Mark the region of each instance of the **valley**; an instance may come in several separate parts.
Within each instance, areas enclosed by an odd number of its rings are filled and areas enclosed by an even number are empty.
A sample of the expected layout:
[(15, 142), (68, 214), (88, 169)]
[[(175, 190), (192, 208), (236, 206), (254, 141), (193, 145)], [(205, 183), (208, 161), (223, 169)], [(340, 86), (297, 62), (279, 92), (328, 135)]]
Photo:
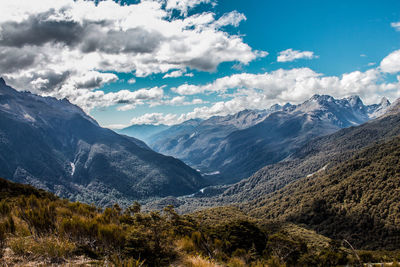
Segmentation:
[(0, 0), (0, 267), (254, 267), (400, 267), (400, 0), (311, 1), (263, 0)]

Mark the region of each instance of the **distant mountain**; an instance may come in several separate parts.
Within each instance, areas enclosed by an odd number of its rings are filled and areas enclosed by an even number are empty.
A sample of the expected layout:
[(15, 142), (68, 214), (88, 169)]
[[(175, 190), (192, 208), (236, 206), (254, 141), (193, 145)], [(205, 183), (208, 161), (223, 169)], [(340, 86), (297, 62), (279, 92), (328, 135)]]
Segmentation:
[(176, 140), (178, 136), (183, 136), (189, 133), (192, 133), (193, 131), (202, 121), (201, 119), (191, 119), (177, 125), (174, 125), (165, 130), (153, 135), (149, 139), (149, 144), (155, 144), (160, 140), (164, 140), (168, 142), (168, 140)]
[(269, 110), (257, 111), (247, 110), (225, 117), (214, 117), (200, 123), (195, 127), (167, 136), (169, 130), (164, 131), (163, 134), (149, 142), (150, 147), (161, 153), (179, 158), (191, 166), (198, 169), (203, 173), (218, 174), (219, 183), (232, 183), (249, 176), (264, 166), (281, 161), (312, 138), (332, 133), (340, 129), (361, 124), (376, 116), (376, 112), (388, 107), (386, 102), (369, 106), (364, 105), (360, 98), (356, 96), (343, 99), (335, 99), (330, 96), (322, 95), (316, 95), (299, 105), (286, 104), (285, 106), (274, 105)]
[(212, 172), (214, 170), (209, 170), (205, 161), (210, 158), (224, 138), (234, 131), (246, 128), (256, 124), (264, 119), (267, 113), (266, 111), (262, 111), (244, 110), (234, 115), (213, 117), (204, 121), (192, 120), (168, 129), (153, 137), (149, 144), (154, 150), (167, 155), (172, 155), (183, 160), (190, 165), (201, 170), (205, 174)]
[(159, 125), (146, 124), (143, 124), (139, 125), (132, 125), (128, 127), (119, 130), (115, 130), (117, 133), (122, 134), (136, 138), (141, 140), (145, 142), (148, 142), (152, 136), (165, 130), (169, 128), (169, 126), (161, 124)]
[(62, 197), (96, 204), (102, 206), (117, 202), (125, 204), (134, 199), (145, 199), (163, 196), (177, 196), (191, 193), (203, 187), (205, 183), (200, 174), (179, 160), (156, 153), (141, 141), (134, 138), (120, 135), (110, 130), (102, 128), (91, 117), (87, 115), (78, 107), (71, 104), (66, 100), (59, 100), (49, 97), (42, 97), (26, 92), (19, 92), (6, 85), (2, 78), (0, 84), (0, 176), (17, 182), (26, 183), (51, 191)]
[(372, 118), (375, 118), (387, 113), (387, 112), (391, 105), (390, 101), (385, 97), (384, 97), (380, 100), (382, 101), (378, 104), (375, 104), (368, 106), (369, 112), (370, 113)]

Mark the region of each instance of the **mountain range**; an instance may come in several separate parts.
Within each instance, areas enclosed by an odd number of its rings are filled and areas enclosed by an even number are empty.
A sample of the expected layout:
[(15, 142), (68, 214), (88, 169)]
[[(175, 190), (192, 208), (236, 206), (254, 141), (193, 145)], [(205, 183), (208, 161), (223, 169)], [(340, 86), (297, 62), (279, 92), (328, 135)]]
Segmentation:
[(382, 99), (381, 103), (372, 105), (364, 105), (360, 98), (356, 96), (338, 100), (326, 95), (314, 95), (312, 98), (299, 105), (287, 104), (283, 106), (275, 105), (265, 110), (245, 110), (233, 115), (212, 117), (206, 120), (192, 120), (173, 126), (146, 138), (147, 143), (151, 148), (160, 153), (178, 158), (194, 168), (199, 170), (211, 183), (218, 184), (234, 183), (251, 175), (264, 166), (282, 161), (297, 149), (313, 138), (333, 133), (340, 129), (361, 124), (384, 113), (390, 103), (386, 98)]
[(78, 107), (65, 100), (60, 100), (50, 97), (42, 97), (26, 92), (19, 92), (10, 87), (1, 78), (0, 88), (0, 176), (16, 182), (26, 183), (53, 192), (62, 197), (92, 203), (101, 206), (105, 206), (117, 202), (127, 205), (133, 200), (140, 200), (171, 195), (176, 196), (193, 193), (207, 184), (199, 173), (182, 162), (172, 157), (162, 155), (151, 150), (144, 142), (131, 137), (120, 135), (108, 129), (100, 127), (96, 121), (86, 114)]
[[(400, 101), (398, 100), (386, 108), (386, 113), (379, 117), (358, 126), (354, 126), (342, 129), (332, 134), (318, 137), (310, 140), (296, 150), (283, 160), (277, 163), (265, 166), (249, 177), (231, 185), (209, 187), (192, 196), (175, 199), (163, 200), (164, 204), (174, 201), (174, 204), (179, 207), (182, 212), (186, 212), (207, 207), (230, 205), (238, 205), (243, 206), (243, 209), (250, 212), (257, 207), (262, 207), (265, 203), (265, 199), (268, 199), (278, 191), (295, 181), (312, 177), (316, 174), (325, 173), (349, 160), (362, 150), (374, 145), (377, 150), (379, 145), (389, 141), (400, 135)], [(155, 202), (151, 205), (155, 207), (159, 204)]]

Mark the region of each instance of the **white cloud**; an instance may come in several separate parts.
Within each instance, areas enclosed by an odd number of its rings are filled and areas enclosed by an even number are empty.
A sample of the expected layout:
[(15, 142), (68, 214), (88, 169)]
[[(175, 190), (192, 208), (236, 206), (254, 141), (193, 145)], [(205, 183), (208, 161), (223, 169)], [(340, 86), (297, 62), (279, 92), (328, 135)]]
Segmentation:
[(384, 72), (391, 73), (395, 73), (400, 72), (400, 50), (396, 50), (387, 56), (381, 61), (380, 66), (381, 70)]
[(280, 52), (278, 57), (277, 58), (277, 62), (290, 62), (299, 59), (309, 59), (318, 58), (318, 56), (314, 55), (314, 52), (310, 51), (302, 51), (290, 49), (288, 49)]
[(235, 27), (238, 27), (241, 22), (246, 20), (246, 19), (245, 15), (236, 11), (233, 11), (225, 14), (215, 22), (216, 27), (221, 27), (229, 25), (231, 25)]
[(177, 71), (173, 71), (164, 75), (163, 78), (163, 79), (170, 78), (175, 78), (184, 76), (188, 77), (192, 77), (195, 75), (192, 73), (187, 73), (186, 70), (175, 70)]
[(216, 1), (212, 0), (167, 0), (166, 3), (166, 9), (169, 10), (175, 9), (180, 11), (181, 15), (187, 16), (189, 10), (193, 8), (198, 5), (205, 3), (206, 4), (210, 4), (215, 5)]
[(175, 124), (176, 121), (179, 116), (175, 114), (171, 114), (153, 113), (149, 113), (143, 115), (139, 117), (136, 117), (131, 120), (131, 124), (153, 124), (157, 125), (162, 124), (170, 125)]
[(106, 125), (102, 125), (102, 127), (108, 128), (114, 130), (119, 130), (130, 126), (130, 124), (110, 124)]
[(170, 99), (167, 98), (155, 101), (151, 101), (149, 106), (152, 107), (163, 105), (170, 106), (179, 106), (196, 105), (208, 103), (208, 102), (198, 98), (194, 98), (192, 101), (188, 101), (185, 96), (176, 96)]
[(392, 26), (396, 31), (400, 31), (400, 22), (392, 22), (391, 24), (391, 28)]
[(79, 89), (83, 88), (84, 89), (93, 89), (98, 88), (104, 85), (104, 84), (117, 81), (118, 79), (117, 75), (110, 73), (102, 73), (95, 71), (89, 71), (80, 76), (76, 76), (71, 78), (71, 82), (73, 82), (75, 87)]
[[(247, 73), (235, 74), (219, 78), (209, 84), (197, 85), (186, 83), (171, 90), (181, 95), (214, 94), (222, 100), (207, 106), (196, 107), (190, 112), (181, 115), (171, 114), (160, 114), (152, 117), (154, 122), (177, 124), (189, 119), (200, 118), (205, 119), (217, 115), (221, 116), (235, 113), (245, 109), (265, 109), (276, 103), (283, 104), (289, 102), (295, 104), (301, 103), (315, 94), (328, 94), (336, 98), (348, 97), (354, 95), (359, 95), (366, 104), (378, 103), (383, 96), (393, 101), (400, 97), (400, 75), (396, 75), (397, 81), (385, 82), (386, 73), (395, 73), (400, 72), (400, 49), (390, 54), (382, 60), (379, 67), (370, 69), (366, 71), (355, 71), (337, 76), (327, 76), (308, 68), (280, 69), (274, 71), (257, 74)], [(185, 98), (179, 98), (181, 102)], [(144, 114), (143, 118), (148, 118)]]
[[(38, 94), (58, 97), (65, 96), (72, 102), (88, 110), (95, 106), (85, 101), (74, 102), (78, 99), (95, 97), (101, 97), (99, 93), (91, 91), (107, 83), (116, 81), (115, 72), (134, 73), (138, 78), (157, 73), (166, 73), (171, 70), (182, 70), (195, 69), (201, 71), (214, 71), (221, 62), (238, 62), (245, 65), (258, 57), (266, 56), (266, 52), (254, 50), (244, 42), (241, 36), (228, 33), (219, 28), (229, 24), (236, 26), (244, 19), (244, 15), (237, 12), (223, 14), (219, 19), (214, 13), (207, 11), (187, 16), (187, 11), (202, 3), (214, 4), (212, 0), (175, 0), (143, 1), (137, 4), (121, 5), (111, 0), (99, 1), (97, 6), (93, 1), (75, 0), (43, 0), (39, 1), (24, 0), (0, 1), (0, 9), (2, 13), (0, 20), (0, 71), (10, 85), (18, 89), (31, 91)], [(174, 18), (169, 15), (173, 9), (181, 11), (184, 17)], [(186, 72), (187, 77), (193, 75)]]
[(176, 70), (178, 71), (173, 71), (170, 73), (165, 74), (163, 77), (163, 79), (168, 78), (175, 78), (180, 77), (184, 75), (184, 72), (181, 70)]
[(106, 107), (119, 104), (123, 104), (125, 106), (119, 107), (119, 110), (128, 110), (133, 108), (137, 105), (142, 105), (148, 101), (160, 99), (164, 96), (163, 88), (157, 87), (147, 89), (141, 89), (136, 91), (122, 90), (115, 92), (105, 93), (102, 91), (96, 91), (80, 90), (72, 92), (65, 90), (58, 92), (64, 94), (59, 97), (71, 99), (70, 101), (76, 103), (80, 106), (85, 108), (86, 111), (90, 110), (95, 107)]
[(193, 95), (202, 93), (205, 91), (203, 86), (192, 85), (185, 83), (181, 85), (180, 86), (171, 88), (171, 90), (181, 95)]
[[(242, 73), (220, 78), (211, 83), (203, 85), (197, 85), (185, 84), (172, 90), (183, 95), (191, 95), (203, 93), (215, 93), (218, 95), (231, 98), (230, 100), (216, 103), (210, 107), (201, 107), (193, 110), (193, 112), (188, 114), (189, 118), (231, 114), (247, 108), (254, 109), (264, 109), (275, 103), (279, 103), (283, 104), (287, 102), (295, 103), (299, 103), (309, 98), (315, 94), (327, 94), (337, 97), (346, 97), (352, 95), (359, 95), (368, 103), (372, 103), (378, 101), (380, 97), (384, 95), (393, 99), (397, 97), (400, 86), (399, 82), (391, 83), (384, 83), (382, 73), (377, 69), (371, 69), (364, 72), (356, 71), (339, 76), (325, 76), (308, 68), (297, 68), (288, 70), (280, 69), (275, 71), (258, 74)], [(230, 89), (235, 91), (231, 94), (226, 93)]]
[(136, 83), (136, 79), (134, 78), (132, 78), (128, 80), (129, 85), (130, 84), (132, 84)]

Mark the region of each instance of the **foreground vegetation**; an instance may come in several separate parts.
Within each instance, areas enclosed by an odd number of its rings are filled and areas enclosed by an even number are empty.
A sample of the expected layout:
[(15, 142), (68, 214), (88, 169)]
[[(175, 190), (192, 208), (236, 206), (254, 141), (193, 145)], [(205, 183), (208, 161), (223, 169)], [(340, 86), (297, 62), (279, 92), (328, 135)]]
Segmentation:
[[(101, 210), (94, 206), (62, 200), (49, 193), (24, 185), (16, 184), (0, 179), (0, 252), (3, 257), (2, 264), (22, 264), (32, 262), (55, 265), (82, 259), (85, 264), (123, 266), (300, 266), (331, 266), (360, 263), (353, 252), (341, 243), (319, 235), (312, 231), (289, 224), (276, 224), (251, 218), (234, 208), (218, 208), (183, 216), (177, 214), (171, 206), (167, 207), (161, 212), (144, 213), (140, 211), (140, 206), (137, 202), (124, 211), (117, 205)], [(400, 252), (381, 253), (360, 252), (361, 260), (372, 261), (390, 261), (399, 260)]]

